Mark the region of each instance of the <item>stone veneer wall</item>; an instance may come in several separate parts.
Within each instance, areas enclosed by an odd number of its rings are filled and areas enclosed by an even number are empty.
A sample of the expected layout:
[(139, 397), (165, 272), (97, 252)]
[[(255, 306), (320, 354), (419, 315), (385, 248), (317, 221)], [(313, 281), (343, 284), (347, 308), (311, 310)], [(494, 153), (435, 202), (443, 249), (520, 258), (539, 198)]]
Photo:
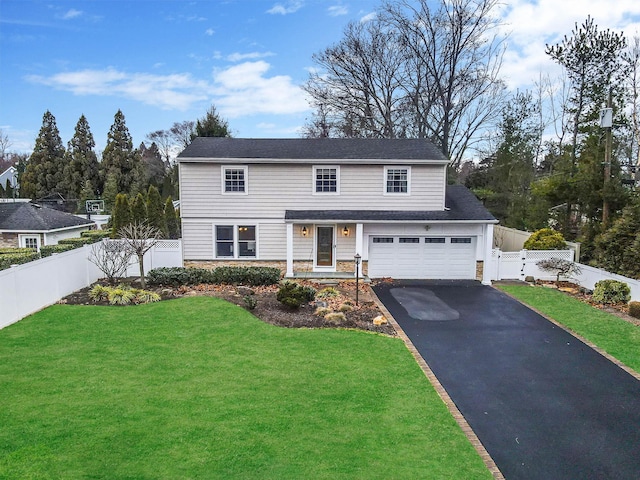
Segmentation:
[(483, 277), (484, 263), (483, 261), (477, 261), (476, 264), (476, 280), (482, 281)]
[(18, 237), (18, 233), (2, 233), (0, 236), (0, 248), (16, 248), (19, 246)]
[[(284, 274), (286, 270), (286, 261), (252, 261), (230, 260), (206, 260), (198, 261), (194, 260), (184, 261), (184, 266), (188, 267), (214, 269), (220, 266), (275, 267), (280, 269)], [(313, 272), (313, 263), (309, 261), (294, 261), (294, 273)], [(338, 261), (336, 265), (336, 271), (341, 272), (355, 272), (355, 265), (353, 261)], [(364, 261), (362, 264), (363, 275), (367, 275), (368, 269), (368, 262)]]

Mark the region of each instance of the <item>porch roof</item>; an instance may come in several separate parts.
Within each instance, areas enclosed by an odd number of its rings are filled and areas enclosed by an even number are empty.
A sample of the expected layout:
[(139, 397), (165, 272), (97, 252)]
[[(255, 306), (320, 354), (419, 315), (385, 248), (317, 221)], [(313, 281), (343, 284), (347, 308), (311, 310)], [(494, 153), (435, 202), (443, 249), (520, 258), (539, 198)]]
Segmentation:
[(451, 185), (446, 188), (445, 210), (301, 210), (285, 210), (285, 221), (291, 222), (298, 221), (327, 221), (350, 222), (422, 222), (426, 221), (441, 222), (462, 222), (497, 223), (496, 219), (466, 187), (459, 185)]

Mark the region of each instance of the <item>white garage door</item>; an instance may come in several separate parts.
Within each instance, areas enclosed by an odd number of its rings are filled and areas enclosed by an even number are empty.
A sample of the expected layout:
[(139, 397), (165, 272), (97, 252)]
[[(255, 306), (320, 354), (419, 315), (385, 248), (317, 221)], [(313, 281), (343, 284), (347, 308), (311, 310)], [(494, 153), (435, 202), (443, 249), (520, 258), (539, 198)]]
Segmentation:
[(401, 236), (370, 236), (368, 274), (372, 278), (388, 277), (402, 279), (474, 279), (476, 275), (475, 246), (476, 237), (423, 237)]

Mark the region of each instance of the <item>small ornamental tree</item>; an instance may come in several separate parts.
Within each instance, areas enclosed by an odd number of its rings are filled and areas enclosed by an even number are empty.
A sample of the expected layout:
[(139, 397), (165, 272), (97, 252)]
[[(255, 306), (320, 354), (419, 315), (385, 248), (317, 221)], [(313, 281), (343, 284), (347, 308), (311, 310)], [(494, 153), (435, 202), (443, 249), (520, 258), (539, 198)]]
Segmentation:
[(135, 222), (124, 226), (118, 231), (118, 235), (123, 241), (125, 250), (131, 255), (135, 255), (138, 260), (140, 272), (140, 276), (141, 288), (145, 289), (144, 258), (145, 253), (151, 249), (162, 237), (162, 233), (157, 228), (147, 224), (146, 222), (141, 223)]
[(93, 263), (104, 273), (107, 280), (111, 285), (115, 284), (116, 278), (122, 277), (126, 272), (131, 256), (130, 252), (124, 248), (124, 243), (120, 240), (116, 240), (106, 239), (100, 242), (95, 243), (91, 246), (91, 250), (89, 254), (89, 260)]
[(581, 273), (581, 269), (575, 262), (557, 258), (549, 258), (551, 259), (539, 260), (536, 264), (541, 270), (553, 272), (556, 276), (556, 282), (560, 282), (560, 277), (570, 278)]
[(534, 232), (524, 244), (524, 249), (531, 250), (560, 250), (566, 248), (566, 241), (561, 233), (550, 228), (544, 228)]

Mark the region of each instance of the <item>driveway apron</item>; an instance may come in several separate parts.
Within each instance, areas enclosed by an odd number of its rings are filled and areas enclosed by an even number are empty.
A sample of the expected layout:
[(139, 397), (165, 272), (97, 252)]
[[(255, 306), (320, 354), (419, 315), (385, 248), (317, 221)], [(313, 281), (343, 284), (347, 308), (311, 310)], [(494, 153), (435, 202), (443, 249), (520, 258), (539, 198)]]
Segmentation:
[(553, 323), (501, 292), (477, 282), (396, 281), (375, 286), (374, 290), (428, 364), (487, 450), (507, 480), (526, 479), (640, 479), (640, 381)]

